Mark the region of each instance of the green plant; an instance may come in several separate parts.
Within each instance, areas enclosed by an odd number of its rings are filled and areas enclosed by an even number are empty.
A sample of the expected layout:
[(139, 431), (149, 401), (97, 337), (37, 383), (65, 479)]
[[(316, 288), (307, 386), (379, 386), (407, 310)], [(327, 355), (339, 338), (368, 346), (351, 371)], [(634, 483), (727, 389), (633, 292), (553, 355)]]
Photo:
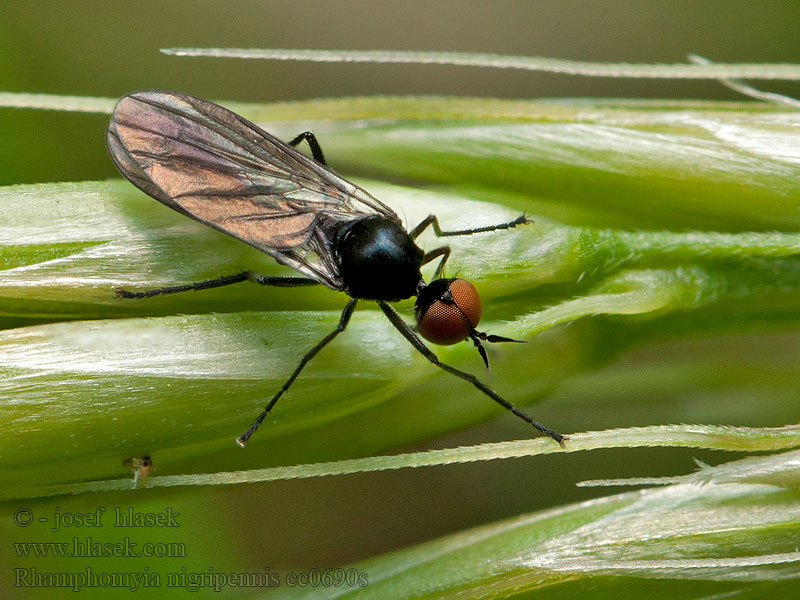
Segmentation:
[[(798, 298), (800, 286), (800, 173), (795, 112), (753, 103), (590, 101), (538, 102), (440, 98), (352, 98), (264, 106), (228, 105), (286, 138), (299, 114), (312, 121), (336, 170), (371, 174), (358, 182), (414, 224), (431, 211), (450, 227), (493, 223), (526, 212), (536, 224), (508, 233), (454, 240), (450, 271), (468, 273), (483, 294), (489, 331), (530, 341), (524, 346), (498, 350), (490, 381), (520, 406), (548, 396), (568, 397), (572, 409), (613, 408), (626, 426), (641, 422), (644, 405), (651, 423), (678, 420), (756, 425), (790, 423), (796, 419)], [(103, 481), (120, 477), (121, 457), (157, 454), (160, 476), (177, 476), (243, 470), (303, 462), (331, 461), (387, 451), (477, 423), (501, 412), (488, 401), (448, 380), (418, 356), (369, 305), (357, 312), (348, 331), (316, 359), (245, 453), (232, 442), (308, 346), (333, 326), (344, 299), (325, 290), (261, 290), (249, 286), (136, 302), (114, 300), (112, 286), (140, 287), (209, 278), (239, 267), (282, 273), (266, 256), (175, 214), (119, 181), (8, 187), (0, 191), (1, 233), (0, 334), (3, 373), (0, 489), (5, 500), (103, 488)], [(738, 592), (747, 598), (788, 591), (797, 579), (798, 511), (796, 453), (785, 452), (700, 472), (704, 487), (681, 481), (667, 488), (622, 494), (470, 531), (362, 564), (372, 579), (358, 594), (386, 597), (536, 595), (557, 584), (561, 595), (663, 593), (670, 598)], [(773, 450), (796, 446), (796, 432), (753, 430), (745, 450)], [(481, 368), (473, 349), (463, 345), (436, 350), (443, 360), (474, 371)], [(613, 446), (638, 445), (635, 428), (613, 432)], [(571, 426), (554, 401), (555, 415), (532, 413), (557, 429)], [(674, 433), (655, 429), (644, 445), (665, 445)], [(695, 398), (689, 416), (680, 410), (683, 397)], [(106, 111), (112, 102), (100, 99), (91, 105)], [(352, 590), (328, 588), (320, 596)]]

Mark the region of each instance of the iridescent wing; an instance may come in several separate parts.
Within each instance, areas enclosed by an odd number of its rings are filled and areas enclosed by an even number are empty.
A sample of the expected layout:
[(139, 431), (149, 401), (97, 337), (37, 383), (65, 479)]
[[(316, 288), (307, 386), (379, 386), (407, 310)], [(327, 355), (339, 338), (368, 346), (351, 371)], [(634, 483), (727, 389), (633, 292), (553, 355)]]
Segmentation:
[(400, 222), (395, 212), (360, 188), (238, 115), (216, 104), (176, 92), (147, 90), (132, 93), (120, 99), (113, 112), (106, 137), (109, 154), (121, 173), (141, 190), (177, 211), (239, 239), (271, 255), (279, 262), (334, 289), (341, 289), (341, 280), (331, 246), (331, 237), (341, 223), (373, 215), (379, 215)]

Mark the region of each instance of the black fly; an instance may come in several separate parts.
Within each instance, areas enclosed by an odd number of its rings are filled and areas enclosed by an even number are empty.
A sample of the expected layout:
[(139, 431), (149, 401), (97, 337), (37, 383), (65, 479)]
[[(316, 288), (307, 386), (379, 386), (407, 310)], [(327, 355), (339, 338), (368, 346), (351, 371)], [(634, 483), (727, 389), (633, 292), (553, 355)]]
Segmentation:
[[(435, 344), (453, 344), (470, 338), (488, 367), (488, 358), (481, 342), (509, 342), (515, 340), (476, 331), (481, 313), (480, 298), (472, 284), (462, 279), (439, 279), (451, 251), (447, 245), (426, 253), (415, 244), (415, 239), (430, 225), (438, 236), (458, 236), (505, 229), (530, 222), (524, 216), (500, 225), (457, 231), (442, 231), (435, 216), (429, 216), (411, 231), (406, 231), (394, 210), (328, 169), (318, 140), (310, 131), (299, 135), (287, 145), (238, 115), (216, 104), (180, 93), (165, 91), (138, 91), (119, 99), (105, 136), (109, 153), (120, 172), (142, 191), (179, 212), (252, 245), (303, 276), (264, 276), (249, 271), (202, 282), (136, 292), (116, 289), (118, 297), (137, 298), (218, 287), (248, 280), (263, 285), (290, 287), (321, 284), (350, 296), (336, 328), (306, 353), (298, 366), (248, 429), (236, 441), (242, 448), (304, 367), (325, 345), (345, 329), (359, 299), (374, 300), (397, 330), (434, 365), (473, 384), (480, 391), (563, 446), (565, 437), (536, 422), (472, 375), (441, 362), (388, 303), (416, 296), (415, 313), (419, 334)], [(432, 283), (426, 284), (421, 275), (420, 266), (440, 258)], [(294, 148), (304, 140), (309, 144), (314, 161)]]

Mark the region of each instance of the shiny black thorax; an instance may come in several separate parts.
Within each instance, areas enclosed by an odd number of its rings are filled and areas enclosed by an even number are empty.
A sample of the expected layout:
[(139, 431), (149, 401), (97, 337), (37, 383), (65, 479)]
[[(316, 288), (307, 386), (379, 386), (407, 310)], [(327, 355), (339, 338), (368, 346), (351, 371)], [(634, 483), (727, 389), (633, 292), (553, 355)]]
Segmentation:
[(376, 300), (397, 301), (414, 296), (421, 278), (420, 268), (424, 254), (400, 223), (381, 216), (372, 216), (342, 224), (333, 238), (333, 248), (343, 283), (344, 291), (353, 298)]

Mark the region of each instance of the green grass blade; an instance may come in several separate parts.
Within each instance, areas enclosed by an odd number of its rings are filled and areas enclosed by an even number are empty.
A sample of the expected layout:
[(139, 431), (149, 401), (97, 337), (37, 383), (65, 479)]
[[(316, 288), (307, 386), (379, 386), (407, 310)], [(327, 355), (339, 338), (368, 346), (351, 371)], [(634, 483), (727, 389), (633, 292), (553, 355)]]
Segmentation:
[[(367, 575), (369, 586), (339, 585), (302, 592), (305, 598), (505, 598), (586, 597), (587, 591), (594, 597), (711, 598), (723, 594), (754, 599), (771, 594), (790, 598), (795, 591), (800, 557), (796, 543), (800, 530), (800, 475), (796, 450), (779, 457), (785, 476), (779, 481), (774, 477), (768, 482), (743, 478), (734, 483), (731, 476), (738, 471), (753, 473), (761, 462), (761, 470), (777, 475), (773, 457), (747, 459), (707, 470), (701, 484), (685, 483), (617, 495), (552, 509), (467, 531), (343, 568)], [(716, 469), (726, 470), (728, 477), (715, 478)], [(283, 597), (294, 597), (284, 589)]]

